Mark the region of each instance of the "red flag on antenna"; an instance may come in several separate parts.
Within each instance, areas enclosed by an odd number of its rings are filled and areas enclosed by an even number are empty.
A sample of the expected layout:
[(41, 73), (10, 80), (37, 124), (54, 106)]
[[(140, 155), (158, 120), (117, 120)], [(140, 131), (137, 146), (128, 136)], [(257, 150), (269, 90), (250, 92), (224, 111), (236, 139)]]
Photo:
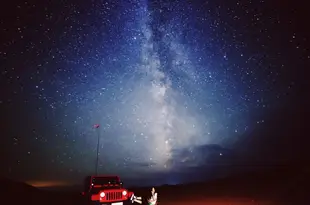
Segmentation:
[(93, 128), (94, 127), (95, 128), (99, 128), (101, 126), (98, 124), (94, 124)]

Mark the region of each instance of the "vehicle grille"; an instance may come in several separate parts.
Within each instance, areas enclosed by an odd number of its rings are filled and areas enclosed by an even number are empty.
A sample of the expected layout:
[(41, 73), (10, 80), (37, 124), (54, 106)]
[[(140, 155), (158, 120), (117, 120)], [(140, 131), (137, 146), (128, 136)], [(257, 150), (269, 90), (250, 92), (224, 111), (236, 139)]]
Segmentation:
[(108, 192), (106, 195), (106, 199), (109, 200), (121, 200), (122, 198), (122, 192)]

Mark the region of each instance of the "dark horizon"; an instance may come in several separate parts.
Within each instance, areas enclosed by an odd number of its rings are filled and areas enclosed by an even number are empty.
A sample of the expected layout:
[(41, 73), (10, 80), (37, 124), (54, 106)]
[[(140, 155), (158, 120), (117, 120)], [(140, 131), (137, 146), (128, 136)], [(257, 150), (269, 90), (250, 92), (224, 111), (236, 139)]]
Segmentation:
[[(154, 178), (146, 183), (140, 181), (145, 181), (146, 179), (137, 178), (136, 180), (132, 179), (123, 179), (124, 187), (130, 190), (141, 189), (148, 189), (153, 186), (162, 188), (166, 187), (170, 187), (199, 186), (212, 186), (221, 184), (226, 186), (230, 186), (236, 183), (243, 183), (244, 185), (248, 185), (254, 183), (260, 184), (273, 183), (277, 183), (281, 181), (289, 179), (289, 183), (292, 181), (296, 183), (301, 183), (302, 180), (305, 183), (310, 180), (309, 176), (310, 170), (308, 161), (303, 163), (286, 165), (277, 165), (266, 167), (262, 169), (254, 169), (246, 171), (238, 172), (234, 174), (225, 175), (211, 178), (200, 178), (200, 180), (195, 180), (188, 178), (187, 179), (183, 178), (182, 183), (177, 183), (170, 181), (170, 183), (162, 184), (157, 181), (161, 178)], [(83, 191), (83, 185), (78, 183), (76, 184), (60, 184), (54, 183), (54, 185), (50, 184), (32, 184), (28, 182), (24, 182), (14, 181), (10, 179), (0, 179), (1, 187), (5, 181), (5, 184), (15, 184), (15, 189), (20, 189), (24, 186), (23, 183), (36, 188), (43, 191), (80, 193)], [(291, 186), (291, 184), (287, 185)]]

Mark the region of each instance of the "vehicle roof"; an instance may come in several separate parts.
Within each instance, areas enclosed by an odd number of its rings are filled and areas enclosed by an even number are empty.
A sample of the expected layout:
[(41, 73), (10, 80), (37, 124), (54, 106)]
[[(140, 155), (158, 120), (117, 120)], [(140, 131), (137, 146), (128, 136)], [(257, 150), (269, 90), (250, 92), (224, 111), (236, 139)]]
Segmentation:
[(115, 175), (91, 175), (93, 176), (89, 176), (93, 178), (98, 177), (102, 177), (105, 178), (103, 177), (109, 178), (109, 177), (113, 178), (111, 177), (115, 178), (119, 178), (119, 176)]

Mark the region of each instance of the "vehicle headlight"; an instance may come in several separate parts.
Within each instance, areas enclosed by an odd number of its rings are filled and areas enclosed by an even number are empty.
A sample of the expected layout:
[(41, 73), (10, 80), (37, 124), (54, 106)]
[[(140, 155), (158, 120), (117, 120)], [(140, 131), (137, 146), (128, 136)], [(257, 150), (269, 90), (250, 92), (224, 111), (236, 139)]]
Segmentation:
[(127, 191), (124, 190), (122, 193), (124, 196), (127, 195)]
[(102, 193), (101, 191), (100, 196), (102, 199), (105, 195), (105, 193), (103, 192)]

